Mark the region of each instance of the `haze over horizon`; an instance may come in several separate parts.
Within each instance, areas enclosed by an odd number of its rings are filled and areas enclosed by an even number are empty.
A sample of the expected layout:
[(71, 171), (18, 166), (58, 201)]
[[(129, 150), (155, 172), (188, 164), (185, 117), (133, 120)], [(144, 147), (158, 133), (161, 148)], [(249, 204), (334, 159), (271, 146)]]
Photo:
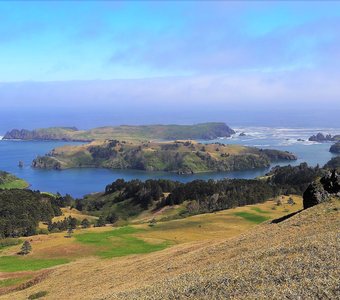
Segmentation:
[(184, 124), (211, 121), (222, 121), (232, 125), (240, 125), (334, 127), (339, 126), (340, 104), (340, 65), (340, 3), (334, 2), (255, 2), (157, 2), (153, 1), (123, 2), (67, 2), (49, 1), (45, 2), (0, 2), (1, 23), (0, 28), (0, 110), (2, 114), (0, 125), (0, 134), (12, 128), (29, 128), (55, 126), (76, 126), (82, 128), (107, 125), (134, 124), (179, 123)]

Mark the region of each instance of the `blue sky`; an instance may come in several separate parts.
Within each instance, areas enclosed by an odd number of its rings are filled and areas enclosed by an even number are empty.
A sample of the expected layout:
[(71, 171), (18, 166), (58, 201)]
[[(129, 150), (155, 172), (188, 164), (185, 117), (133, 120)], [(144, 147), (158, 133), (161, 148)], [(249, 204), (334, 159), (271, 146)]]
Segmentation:
[(94, 1), (37, 1), (1, 1), (0, 6), (0, 109), (26, 108), (31, 106), (62, 108), (81, 105), (107, 104), (113, 107), (122, 106), (168, 107), (179, 104), (189, 106), (195, 103), (204, 111), (206, 102), (218, 106), (229, 106), (244, 103), (254, 107), (271, 104), (277, 108), (290, 103), (298, 103), (303, 109), (307, 104), (314, 109), (326, 103), (340, 110), (340, 88), (338, 83), (340, 78), (340, 2), (314, 1), (215, 1), (152, 1), (148, 2), (136, 1)]

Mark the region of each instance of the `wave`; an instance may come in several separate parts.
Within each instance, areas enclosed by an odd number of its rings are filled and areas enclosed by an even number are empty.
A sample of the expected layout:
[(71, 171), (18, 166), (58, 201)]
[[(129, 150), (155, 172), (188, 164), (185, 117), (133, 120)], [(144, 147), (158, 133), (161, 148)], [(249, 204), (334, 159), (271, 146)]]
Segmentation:
[(293, 140), (302, 139), (307, 142), (309, 137), (318, 133), (318, 132), (322, 132), (324, 134), (328, 134), (335, 135), (340, 134), (340, 128), (293, 128), (271, 127), (256, 127), (253, 126), (249, 127), (238, 127), (233, 129), (238, 133), (243, 132), (250, 138), (246, 140), (255, 139), (260, 139), (283, 140)]

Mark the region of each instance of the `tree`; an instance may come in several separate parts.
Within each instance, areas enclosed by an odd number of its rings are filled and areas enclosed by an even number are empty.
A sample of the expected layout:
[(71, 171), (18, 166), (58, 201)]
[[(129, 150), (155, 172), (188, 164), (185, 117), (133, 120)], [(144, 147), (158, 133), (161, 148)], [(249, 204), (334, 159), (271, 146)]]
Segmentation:
[(114, 212), (110, 212), (106, 218), (106, 221), (112, 224), (113, 224), (118, 221), (118, 217)]
[(101, 215), (98, 219), (96, 223), (96, 227), (104, 227), (106, 224), (104, 217)]
[(75, 229), (77, 225), (77, 219), (70, 216), (69, 215), (68, 222), (69, 227), (72, 227), (70, 228)]
[(67, 231), (67, 235), (64, 237), (71, 238), (72, 237), (73, 231), (72, 227), (69, 227)]
[(81, 227), (84, 228), (89, 228), (90, 227), (90, 223), (88, 219), (87, 220), (86, 218), (82, 220), (81, 223)]
[(21, 255), (25, 255), (29, 254), (32, 250), (32, 247), (29, 241), (25, 240), (27, 241), (24, 241), (23, 246), (22, 244), (21, 251), (18, 253)]

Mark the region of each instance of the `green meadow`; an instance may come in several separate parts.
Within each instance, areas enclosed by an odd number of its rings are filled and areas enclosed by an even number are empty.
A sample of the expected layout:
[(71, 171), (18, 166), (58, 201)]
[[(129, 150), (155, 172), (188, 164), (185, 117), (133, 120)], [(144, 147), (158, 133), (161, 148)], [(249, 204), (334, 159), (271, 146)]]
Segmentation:
[(263, 222), (269, 219), (268, 217), (255, 214), (254, 214), (250, 212), (237, 212), (233, 215), (241, 217), (246, 220), (250, 222), (252, 222), (258, 224)]
[(70, 260), (63, 258), (50, 259), (32, 258), (28, 257), (10, 256), (0, 256), (0, 271), (3, 272), (29, 271), (33, 271), (47, 268), (62, 264), (68, 263)]
[(135, 254), (148, 253), (164, 249), (169, 246), (169, 242), (156, 243), (158, 244), (149, 243), (144, 240), (131, 235), (137, 233), (142, 232), (143, 230), (127, 226), (110, 231), (98, 232), (93, 232), (75, 235), (76, 240), (81, 243), (90, 245), (96, 248), (96, 254), (101, 257), (106, 258), (119, 257), (127, 255)]

